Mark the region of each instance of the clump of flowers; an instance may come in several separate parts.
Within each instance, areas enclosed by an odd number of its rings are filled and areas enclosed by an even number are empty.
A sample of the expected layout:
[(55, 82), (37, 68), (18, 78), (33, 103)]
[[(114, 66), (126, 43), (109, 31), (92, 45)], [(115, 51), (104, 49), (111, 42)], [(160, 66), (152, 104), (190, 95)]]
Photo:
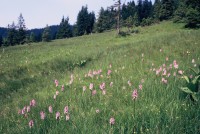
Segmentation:
[(115, 124), (115, 120), (114, 117), (111, 117), (109, 121), (110, 125), (114, 125)]

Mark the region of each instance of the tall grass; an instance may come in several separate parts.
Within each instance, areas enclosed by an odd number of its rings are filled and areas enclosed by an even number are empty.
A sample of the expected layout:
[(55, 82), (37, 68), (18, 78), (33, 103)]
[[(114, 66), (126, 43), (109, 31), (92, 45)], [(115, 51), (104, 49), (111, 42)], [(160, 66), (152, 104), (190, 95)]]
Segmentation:
[[(183, 29), (181, 24), (173, 24), (170, 22), (165, 22), (149, 27), (139, 28), (139, 34), (135, 34), (125, 37), (115, 37), (115, 31), (61, 40), (57, 40), (49, 43), (41, 43), (23, 46), (8, 47), (0, 50), (0, 101), (0, 132), (3, 133), (154, 133), (192, 133), (196, 134), (200, 132), (200, 112), (199, 101), (195, 104), (182, 93), (179, 88), (185, 84), (178, 73), (179, 69), (184, 71), (190, 75), (186, 70), (190, 66), (195, 67), (191, 62), (193, 58), (197, 66), (200, 62), (200, 31)], [(173, 68), (166, 71), (172, 73), (169, 77), (158, 75), (153, 70), (158, 68), (164, 64), (168, 67), (173, 63), (175, 59), (180, 67), (177, 69)], [(22, 110), (24, 106), (28, 106), (32, 99), (36, 99), (36, 106), (31, 108), (30, 112), (25, 115), (18, 114), (18, 110)], [(69, 114), (70, 118), (67, 122), (63, 111), (65, 106), (69, 106)], [(89, 77), (87, 73), (102, 69), (102, 73)], [(138, 98), (133, 101), (132, 93), (135, 88), (138, 92)], [(96, 94), (92, 96), (92, 92), (89, 88), (90, 83), (94, 84), (93, 91), (96, 90)], [(105, 82), (105, 96), (102, 90), (100, 90), (99, 85)], [(40, 119), (40, 112), (45, 111), (46, 116), (44, 120)], [(56, 112), (61, 112), (60, 120), (56, 120)], [(51, 104), (53, 108), (53, 113), (49, 113), (48, 108)], [(34, 121), (34, 126), (30, 128), (29, 123), (30, 119)], [(116, 121), (113, 125), (109, 123), (111, 117)], [(70, 79), (70, 75), (73, 75), (73, 82), (69, 85)], [(56, 88), (54, 81), (56, 79), (60, 82)], [(166, 84), (161, 81), (163, 77), (168, 80)], [(60, 94), (53, 98), (57, 90)], [(64, 85), (64, 92), (61, 91), (61, 85)], [(110, 75), (107, 74), (108, 70), (112, 71)], [(138, 88), (141, 83), (142, 90)], [(172, 76), (175, 71), (177, 76)], [(87, 89), (83, 92), (83, 86)], [(112, 86), (109, 85), (113, 82)]]

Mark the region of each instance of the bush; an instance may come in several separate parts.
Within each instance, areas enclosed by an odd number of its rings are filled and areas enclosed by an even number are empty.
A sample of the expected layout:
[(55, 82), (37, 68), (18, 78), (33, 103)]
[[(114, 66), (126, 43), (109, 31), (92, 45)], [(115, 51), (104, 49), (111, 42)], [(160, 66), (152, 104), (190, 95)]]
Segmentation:
[(149, 26), (153, 23), (153, 19), (151, 18), (144, 19), (144, 17), (141, 23), (141, 26)]

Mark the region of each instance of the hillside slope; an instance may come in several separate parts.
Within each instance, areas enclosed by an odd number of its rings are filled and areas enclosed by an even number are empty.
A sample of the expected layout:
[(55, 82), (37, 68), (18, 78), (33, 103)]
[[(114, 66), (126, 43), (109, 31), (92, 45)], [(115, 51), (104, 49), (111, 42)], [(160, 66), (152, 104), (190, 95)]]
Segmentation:
[[(186, 85), (178, 72), (183, 70), (185, 75), (194, 75), (187, 69), (191, 67), (196, 69), (200, 62), (200, 30), (193, 30), (183, 29), (183, 24), (174, 24), (171, 22), (163, 22), (163, 23), (148, 27), (139, 28), (139, 33), (124, 37), (116, 37), (115, 31), (61, 40), (56, 40), (49, 43), (41, 43), (29, 45), (0, 48), (0, 121), (0, 133), (103, 133), (198, 133), (200, 130), (200, 113), (199, 101), (195, 104), (180, 91), (179, 87)], [(36, 106), (31, 106), (30, 112), (27, 108), (33, 98), (36, 102)], [(137, 89), (138, 95), (137, 99), (133, 99), (132, 92)], [(64, 114), (62, 110), (68, 105), (69, 111)], [(53, 106), (53, 114), (48, 111), (48, 106)], [(45, 114), (45, 118), (43, 121), (40, 116), (42, 110)], [(56, 113), (60, 111), (60, 118), (56, 121)], [(29, 127), (31, 119), (34, 123), (33, 127)], [(156, 76), (156, 70), (163, 69)], [(174, 63), (178, 64), (178, 68), (173, 67)], [(58, 80), (58, 87), (53, 81)], [(66, 122), (66, 116), (70, 118)], [(163, 70), (166, 70), (166, 75), (164, 74)], [(191, 62), (194, 58), (194, 63)]]

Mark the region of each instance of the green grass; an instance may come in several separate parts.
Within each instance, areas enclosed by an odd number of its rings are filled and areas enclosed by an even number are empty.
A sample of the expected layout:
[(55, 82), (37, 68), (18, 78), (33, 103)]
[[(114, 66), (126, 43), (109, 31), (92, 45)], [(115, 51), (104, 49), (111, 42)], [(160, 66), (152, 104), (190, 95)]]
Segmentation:
[[(182, 70), (188, 75), (192, 74), (187, 69), (194, 65), (191, 61), (195, 58), (195, 62), (198, 66), (200, 62), (200, 30), (195, 30), (183, 29), (183, 24), (174, 24), (171, 22), (163, 22), (163, 23), (148, 27), (138, 28), (140, 32), (126, 37), (116, 37), (115, 31), (113, 31), (68, 39), (56, 40), (49, 43), (41, 43), (29, 45), (0, 48), (0, 133), (93, 133), (150, 133), (154, 134), (169, 133), (187, 133), (198, 134), (200, 131), (200, 112), (199, 101), (194, 103), (180, 91), (179, 87), (184, 86), (185, 82), (178, 74), (175, 78), (172, 73)], [(172, 69), (168, 71), (172, 75), (168, 78), (162, 76), (157, 76), (155, 72), (150, 70), (154, 68), (157, 69), (164, 64), (168, 67), (175, 59), (179, 65), (179, 70)], [(31, 108), (31, 112), (27, 113), (27, 117), (18, 114), (18, 110), (28, 105), (32, 99), (36, 99), (36, 107)], [(90, 71), (102, 69), (102, 76), (98, 75), (92, 78), (84, 76)], [(66, 122), (63, 110), (65, 106), (69, 106), (70, 120)], [(106, 84), (106, 93), (104, 96), (98, 86), (104, 81)], [(94, 87), (97, 91), (96, 95), (92, 96), (89, 87), (89, 83), (94, 83)], [(131, 96), (134, 89), (138, 89), (138, 99), (133, 101)], [(44, 111), (47, 114), (45, 120), (40, 120), (40, 111)], [(58, 110), (61, 114), (61, 119), (57, 121), (55, 115)], [(109, 122), (111, 117), (115, 117), (115, 124), (110, 126)], [(72, 73), (74, 76), (74, 82), (69, 86), (70, 76)], [(144, 78), (143, 89), (139, 91), (138, 86)], [(53, 115), (48, 112), (48, 105), (53, 106)], [(34, 126), (30, 129), (28, 125), (30, 120), (34, 120)], [(53, 97), (57, 89), (60, 92), (55, 101)], [(161, 82), (162, 77), (168, 80), (167, 85)], [(55, 87), (54, 81), (56, 78), (59, 82), (59, 86)], [(113, 71), (110, 76), (106, 75), (109, 69)], [(61, 92), (61, 85), (64, 84), (65, 88), (64, 92)], [(83, 86), (87, 86), (86, 92), (82, 90)], [(113, 81), (113, 87), (108, 86)], [(130, 79), (131, 87), (127, 83)], [(169, 61), (164, 60), (169, 56)], [(98, 108), (100, 113), (95, 113)], [(108, 67), (111, 63), (112, 68)]]

